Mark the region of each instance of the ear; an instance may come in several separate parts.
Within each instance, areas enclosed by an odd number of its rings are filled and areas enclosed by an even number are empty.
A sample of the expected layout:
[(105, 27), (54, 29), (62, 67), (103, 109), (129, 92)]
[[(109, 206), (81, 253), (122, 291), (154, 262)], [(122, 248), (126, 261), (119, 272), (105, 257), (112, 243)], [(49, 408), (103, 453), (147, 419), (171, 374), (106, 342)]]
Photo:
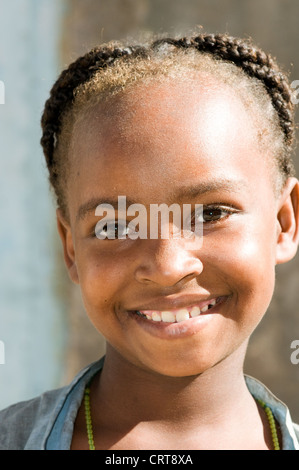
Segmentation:
[(277, 218), (278, 231), (276, 253), (276, 263), (281, 264), (291, 260), (295, 255), (297, 251), (299, 240), (299, 181), (295, 178), (288, 178), (283, 190), (279, 198)]
[(71, 229), (69, 223), (65, 219), (60, 209), (56, 210), (58, 232), (60, 236), (62, 242), (64, 254), (64, 260), (70, 277), (73, 282), (79, 284), (79, 279), (75, 259), (75, 251), (72, 236)]

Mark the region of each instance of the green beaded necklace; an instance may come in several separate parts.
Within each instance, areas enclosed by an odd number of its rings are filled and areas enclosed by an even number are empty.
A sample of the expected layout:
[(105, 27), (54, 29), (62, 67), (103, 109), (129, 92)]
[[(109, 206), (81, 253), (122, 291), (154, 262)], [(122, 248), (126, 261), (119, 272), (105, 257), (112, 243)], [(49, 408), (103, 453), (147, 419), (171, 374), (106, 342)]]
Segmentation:
[(274, 450), (280, 450), (279, 440), (278, 438), (277, 429), (274, 417), (272, 411), (269, 406), (266, 405), (262, 400), (258, 399), (257, 400), (258, 402), (262, 407), (264, 409), (267, 416), (271, 432), (272, 439)]
[(93, 431), (91, 415), (90, 402), (90, 389), (91, 388), (87, 387), (85, 388), (84, 399), (85, 417), (86, 423), (88, 440), (89, 446), (89, 450), (95, 450)]
[[(84, 398), (85, 418), (86, 420), (87, 434), (89, 446), (89, 450), (95, 450), (95, 446), (94, 439), (92, 421), (91, 415), (90, 400), (90, 388), (87, 386), (85, 389)], [(264, 409), (267, 416), (271, 432), (272, 439), (274, 450), (280, 450), (280, 447), (275, 420), (272, 412), (270, 408), (261, 400), (257, 399), (258, 402), (262, 407)]]

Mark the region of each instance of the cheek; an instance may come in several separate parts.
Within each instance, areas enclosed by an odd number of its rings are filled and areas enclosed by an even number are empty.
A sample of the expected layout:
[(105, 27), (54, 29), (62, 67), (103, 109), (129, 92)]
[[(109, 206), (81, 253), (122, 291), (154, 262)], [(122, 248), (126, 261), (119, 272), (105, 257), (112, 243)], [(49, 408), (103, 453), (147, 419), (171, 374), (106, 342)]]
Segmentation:
[(214, 257), (214, 266), (217, 266), (221, 278), (228, 286), (243, 312), (253, 311), (258, 315), (263, 315), (267, 309), (272, 297), (275, 283), (275, 242), (272, 231), (267, 232), (261, 231), (245, 231), (237, 233), (228, 242), (224, 240), (218, 240), (217, 247), (218, 256)]
[[(266, 311), (271, 300), (273, 294), (275, 279), (275, 264), (273, 261), (272, 251), (267, 244), (263, 246), (254, 240), (248, 240), (246, 244), (239, 247), (239, 255), (237, 259), (238, 263), (233, 266), (236, 279), (239, 279), (240, 286), (240, 290), (243, 294), (243, 298), (246, 299), (247, 305), (254, 307), (261, 307), (263, 311)], [(257, 312), (258, 314), (259, 308), (257, 308)]]
[(111, 254), (108, 250), (88, 249), (83, 250), (77, 254), (77, 266), (82, 296), (88, 314), (91, 313), (98, 314), (114, 310), (115, 303), (119, 295), (127, 284), (129, 261), (126, 256), (118, 256)]

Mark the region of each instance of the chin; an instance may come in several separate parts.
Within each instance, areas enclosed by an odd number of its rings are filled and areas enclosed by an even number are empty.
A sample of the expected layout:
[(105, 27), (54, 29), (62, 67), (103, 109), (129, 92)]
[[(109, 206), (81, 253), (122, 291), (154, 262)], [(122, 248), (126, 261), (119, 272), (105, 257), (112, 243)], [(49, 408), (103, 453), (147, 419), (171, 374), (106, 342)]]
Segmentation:
[(200, 375), (208, 370), (215, 365), (209, 361), (198, 361), (198, 358), (194, 358), (193, 360), (189, 358), (188, 360), (177, 359), (168, 362), (164, 361), (159, 361), (159, 364), (146, 363), (142, 367), (147, 370), (156, 375), (159, 375), (167, 377), (179, 378), (188, 377), (192, 377)]

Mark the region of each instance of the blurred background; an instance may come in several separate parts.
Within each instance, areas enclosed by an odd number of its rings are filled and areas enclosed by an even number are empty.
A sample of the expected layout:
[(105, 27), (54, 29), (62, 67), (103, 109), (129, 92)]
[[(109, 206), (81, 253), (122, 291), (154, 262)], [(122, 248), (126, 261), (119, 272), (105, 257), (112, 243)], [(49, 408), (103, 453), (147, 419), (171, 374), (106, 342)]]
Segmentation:
[[(105, 353), (105, 343), (86, 318), (78, 288), (69, 281), (63, 262), (62, 251), (56, 230), (55, 207), (48, 186), (46, 169), (39, 141), (41, 136), (40, 119), (44, 103), (59, 72), (75, 59), (100, 42), (129, 37), (135, 39), (149, 32), (176, 34), (188, 34), (202, 30), (208, 32), (224, 32), (243, 37), (251, 36), (257, 44), (274, 55), (290, 75), (291, 81), (299, 79), (299, 1), (293, 0), (0, 0), (0, 69), (1, 93), (5, 95), (0, 105), (1, 172), (0, 178), (0, 340), (5, 348), (5, 364), (0, 364), (0, 409), (14, 402), (32, 397), (46, 390), (67, 384), (82, 367)], [(291, 342), (299, 338), (299, 255), (295, 260), (277, 268), (277, 284), (275, 294), (268, 312), (251, 339), (244, 371), (261, 380), (289, 406), (293, 419), (299, 422), (299, 366), (291, 362)], [(299, 162), (295, 158), (298, 171)]]

